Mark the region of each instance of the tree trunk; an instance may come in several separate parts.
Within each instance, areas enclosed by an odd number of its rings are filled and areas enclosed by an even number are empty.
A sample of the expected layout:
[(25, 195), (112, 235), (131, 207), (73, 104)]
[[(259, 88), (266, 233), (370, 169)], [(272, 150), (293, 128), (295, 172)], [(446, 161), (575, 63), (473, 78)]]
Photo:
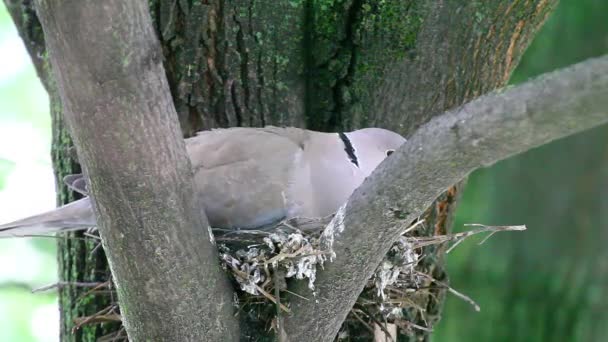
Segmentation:
[[(234, 126), (291, 125), (326, 131), (336, 131), (368, 126), (385, 127), (409, 136), (415, 129), (435, 115), (505, 84), (529, 42), (555, 4), (555, 0), (466, 2), (341, 0), (263, 1), (222, 0), (186, 1), (150, 0), (150, 9), (164, 53), (166, 71), (184, 135), (189, 136), (201, 129)], [(53, 160), (58, 179), (79, 169), (69, 153), (71, 142), (62, 123), (61, 109), (47, 62), (41, 29), (30, 0), (5, 1), (51, 97), (51, 113), (53, 117)], [(61, 281), (98, 281), (107, 279), (109, 272), (101, 249), (95, 249), (94, 244), (75, 235), (61, 240), (59, 256)], [(83, 296), (83, 291), (67, 288), (60, 291), (62, 318), (62, 340), (90, 341), (107, 334), (119, 325), (86, 325), (72, 333), (75, 317), (91, 316), (108, 304), (101, 296)], [(425, 213), (425, 235), (443, 234), (449, 231), (451, 219), (460, 191), (460, 186), (455, 186), (442, 195)], [(412, 323), (430, 326), (440, 318), (444, 290), (436, 289), (416, 302), (427, 310), (428, 323), (414, 309), (405, 314)], [(419, 269), (439, 280), (447, 280), (443, 265), (444, 248), (429, 247)], [(260, 339), (269, 322), (249, 322), (243, 332)], [(369, 340), (371, 336), (361, 324), (347, 327), (352, 340)], [(409, 335), (401, 334), (399, 340), (427, 339), (427, 331), (412, 330)], [(59, 181), (59, 202), (64, 203), (72, 199)]]

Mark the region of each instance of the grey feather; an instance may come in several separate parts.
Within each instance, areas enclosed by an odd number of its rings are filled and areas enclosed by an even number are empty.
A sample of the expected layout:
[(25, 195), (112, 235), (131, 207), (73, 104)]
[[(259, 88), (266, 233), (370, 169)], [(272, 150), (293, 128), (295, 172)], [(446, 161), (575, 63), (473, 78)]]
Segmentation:
[[(202, 207), (212, 227), (232, 229), (240, 228), (245, 229), (257, 228), (285, 218), (300, 217), (323, 217), (335, 212), (364, 180), (391, 151), (396, 149), (406, 141), (397, 134), (383, 129), (369, 128), (346, 133), (340, 138), (337, 133), (324, 133), (295, 128), (266, 127), (262, 128), (239, 128), (219, 129), (201, 132), (194, 137), (186, 139), (186, 148), (193, 167), (194, 179)], [(0, 226), (0, 237), (39, 234), (68, 230), (85, 229), (95, 225), (95, 220), (88, 197), (49, 212)], [(70, 175), (63, 180), (69, 188), (82, 194), (87, 195), (86, 181), (82, 175)], [(351, 161), (354, 157), (357, 165)]]
[(91, 206), (89, 198), (87, 197), (44, 213), (19, 220), (6, 224), (0, 225), (0, 237), (7, 237), (28, 236), (44, 234), (60, 231), (82, 230), (96, 225), (95, 218)]
[(88, 196), (88, 190), (87, 188), (85, 179), (83, 174), (71, 174), (73, 175), (68, 175), (63, 178), (64, 183), (69, 189), (78, 193), (85, 196)]

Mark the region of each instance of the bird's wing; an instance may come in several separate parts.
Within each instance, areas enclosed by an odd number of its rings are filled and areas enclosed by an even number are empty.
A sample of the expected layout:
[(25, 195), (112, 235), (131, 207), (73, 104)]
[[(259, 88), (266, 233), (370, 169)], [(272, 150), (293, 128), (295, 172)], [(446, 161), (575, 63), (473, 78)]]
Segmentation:
[(202, 132), (193, 138), (187, 139), (187, 147), (194, 171), (196, 185), (201, 197), (206, 214), (212, 226), (223, 228), (256, 228), (282, 219), (287, 215), (288, 207), (286, 200), (287, 194), (294, 169), (308, 137), (309, 132), (302, 129), (267, 127), (258, 129), (233, 128)]

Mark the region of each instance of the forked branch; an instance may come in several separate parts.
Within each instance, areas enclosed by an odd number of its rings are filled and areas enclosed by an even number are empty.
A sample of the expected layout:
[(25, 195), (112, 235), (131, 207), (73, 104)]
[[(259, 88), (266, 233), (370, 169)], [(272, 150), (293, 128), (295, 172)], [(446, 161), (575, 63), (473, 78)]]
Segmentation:
[[(438, 195), (474, 170), (562, 137), (608, 122), (608, 55), (544, 75), (518, 86), (491, 93), (433, 119), (414, 133), (410, 140), (380, 166), (351, 197), (339, 222), (335, 222), (333, 250), (336, 255), (334, 262), (326, 264), (324, 270), (317, 273), (315, 300), (306, 301), (296, 297), (291, 298), (293, 315), (285, 319), (284, 327), (292, 341), (331, 341), (374, 270), (400, 233), (427, 208)], [(294, 292), (313, 296), (304, 284), (299, 284)]]

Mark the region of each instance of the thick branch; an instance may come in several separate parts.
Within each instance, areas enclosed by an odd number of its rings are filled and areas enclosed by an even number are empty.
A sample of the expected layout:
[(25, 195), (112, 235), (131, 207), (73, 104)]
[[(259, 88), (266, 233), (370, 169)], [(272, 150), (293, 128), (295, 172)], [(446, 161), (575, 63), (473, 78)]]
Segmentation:
[(233, 315), (231, 286), (219, 266), (216, 250), (210, 241), (206, 219), (199, 210), (198, 199), (194, 192), (192, 173), (161, 61), (162, 55), (152, 27), (147, 2), (143, 0), (123, 1), (52, 1), (38, 0), (37, 12), (43, 26), (51, 63), (63, 104), (65, 116), (77, 146), (80, 159), (90, 180), (99, 227), (117, 286), (122, 314), (130, 339), (134, 341), (230, 341), (238, 339), (238, 325)]
[[(346, 207), (346, 213), (343, 223), (344, 231), (337, 234), (333, 248), (336, 254), (336, 259), (317, 274), (315, 300), (304, 300), (294, 296), (291, 301), (293, 315), (285, 320), (285, 328), (292, 341), (331, 341), (372, 273), (395, 239), (440, 193), (476, 169), (557, 139), (608, 122), (608, 56), (584, 62), (560, 71), (551, 73), (516, 87), (489, 94), (435, 118), (419, 129), (403, 147), (384, 162), (351, 197)], [(299, 284), (296, 293), (307, 293), (305, 284)]]

